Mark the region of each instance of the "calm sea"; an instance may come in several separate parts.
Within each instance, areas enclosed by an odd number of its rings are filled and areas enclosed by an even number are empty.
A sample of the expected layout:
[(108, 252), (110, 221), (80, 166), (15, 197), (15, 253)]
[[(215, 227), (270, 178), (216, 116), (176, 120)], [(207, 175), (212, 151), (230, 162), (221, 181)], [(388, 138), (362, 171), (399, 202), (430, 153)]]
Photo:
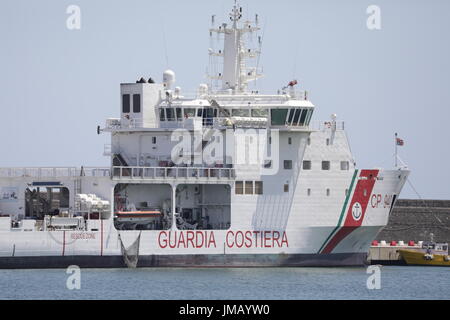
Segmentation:
[(366, 283), (369, 276), (364, 268), (260, 268), (183, 269), (158, 269), (154, 268), (136, 269), (82, 269), (80, 275), (80, 289), (69, 290), (66, 285), (69, 276), (64, 269), (48, 270), (0, 270), (0, 299), (191, 299), (195, 300), (204, 299), (434, 299), (450, 299), (450, 268), (440, 267), (409, 267), (383, 266), (380, 273), (380, 289), (368, 289)]

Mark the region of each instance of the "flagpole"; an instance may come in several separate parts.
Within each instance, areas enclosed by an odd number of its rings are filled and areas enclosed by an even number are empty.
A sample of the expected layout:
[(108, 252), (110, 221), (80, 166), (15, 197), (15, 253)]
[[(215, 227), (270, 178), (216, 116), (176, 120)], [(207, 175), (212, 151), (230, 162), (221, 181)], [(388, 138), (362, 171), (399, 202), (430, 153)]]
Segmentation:
[(396, 132), (395, 135), (395, 168), (397, 168), (398, 164), (397, 149), (398, 144), (397, 141), (398, 134)]

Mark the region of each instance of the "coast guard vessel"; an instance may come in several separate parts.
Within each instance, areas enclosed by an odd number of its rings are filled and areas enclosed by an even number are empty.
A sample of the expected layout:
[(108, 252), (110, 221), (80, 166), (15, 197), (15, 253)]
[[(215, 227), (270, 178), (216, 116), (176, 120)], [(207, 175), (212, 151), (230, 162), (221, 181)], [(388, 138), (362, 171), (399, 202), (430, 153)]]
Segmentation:
[(107, 119), (105, 125), (97, 128), (98, 134), (111, 134), (111, 143), (105, 146), (104, 153), (111, 160), (107, 168), (80, 167), (22, 168), (0, 168), (0, 268), (58, 268), (76, 264), (81, 267), (238, 266), (348, 266), (364, 264), (369, 246), (380, 230), (387, 224), (390, 213), (409, 173), (408, 169), (397, 167), (391, 170), (356, 168), (343, 124), (334, 115), (327, 121), (311, 121), (315, 108), (305, 91), (296, 90), (296, 81), (289, 82), (285, 87), (268, 94), (249, 90), (249, 83), (261, 77), (258, 61), (261, 45), (257, 15), (253, 21), (244, 21), (241, 8), (235, 4), (226, 24), (216, 25), (214, 16), (210, 33), (212, 42), (219, 41), (221, 47), (209, 49), (210, 60), (209, 83), (199, 85), (197, 92), (190, 96), (175, 86), (175, 73), (169, 70), (164, 72), (162, 82), (142, 78), (136, 82), (120, 84), (120, 118)]

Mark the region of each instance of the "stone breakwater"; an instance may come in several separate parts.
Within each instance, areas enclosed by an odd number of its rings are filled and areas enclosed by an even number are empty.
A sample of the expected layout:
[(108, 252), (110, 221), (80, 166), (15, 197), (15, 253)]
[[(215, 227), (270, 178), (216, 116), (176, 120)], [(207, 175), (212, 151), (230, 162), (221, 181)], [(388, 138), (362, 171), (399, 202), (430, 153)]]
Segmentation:
[(399, 199), (396, 203), (394, 208), (389, 218), (389, 223), (378, 235), (376, 239), (379, 241), (384, 240), (388, 242), (393, 240), (397, 241), (402, 240), (406, 242), (411, 240), (416, 241), (428, 241), (432, 239), (437, 242), (450, 242), (450, 200), (427, 200), (405, 199)]

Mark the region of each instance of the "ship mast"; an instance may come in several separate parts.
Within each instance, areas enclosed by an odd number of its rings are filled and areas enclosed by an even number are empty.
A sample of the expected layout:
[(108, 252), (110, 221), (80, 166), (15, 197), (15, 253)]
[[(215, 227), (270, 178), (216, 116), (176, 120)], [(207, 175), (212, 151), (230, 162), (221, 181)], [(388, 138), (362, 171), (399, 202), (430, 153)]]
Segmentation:
[[(245, 34), (252, 34), (260, 30), (258, 26), (258, 15), (255, 16), (255, 22), (247, 21), (241, 23), (242, 15), (242, 8), (236, 2), (229, 16), (231, 23), (231, 28), (225, 22), (221, 26), (210, 28), (211, 37), (213, 32), (220, 34), (224, 34), (223, 43), (223, 50), (215, 51), (210, 48), (210, 56), (219, 57), (223, 57), (223, 69), (221, 73), (209, 75), (210, 78), (220, 80), (222, 85), (221, 88), (224, 91), (231, 89), (234, 93), (241, 93), (247, 91), (248, 82), (253, 81), (261, 77), (256, 67), (246, 67), (246, 60), (252, 58), (259, 58), (262, 38), (258, 37), (259, 49), (255, 50), (250, 49), (246, 44)], [(213, 17), (213, 25), (214, 23), (214, 15)]]

